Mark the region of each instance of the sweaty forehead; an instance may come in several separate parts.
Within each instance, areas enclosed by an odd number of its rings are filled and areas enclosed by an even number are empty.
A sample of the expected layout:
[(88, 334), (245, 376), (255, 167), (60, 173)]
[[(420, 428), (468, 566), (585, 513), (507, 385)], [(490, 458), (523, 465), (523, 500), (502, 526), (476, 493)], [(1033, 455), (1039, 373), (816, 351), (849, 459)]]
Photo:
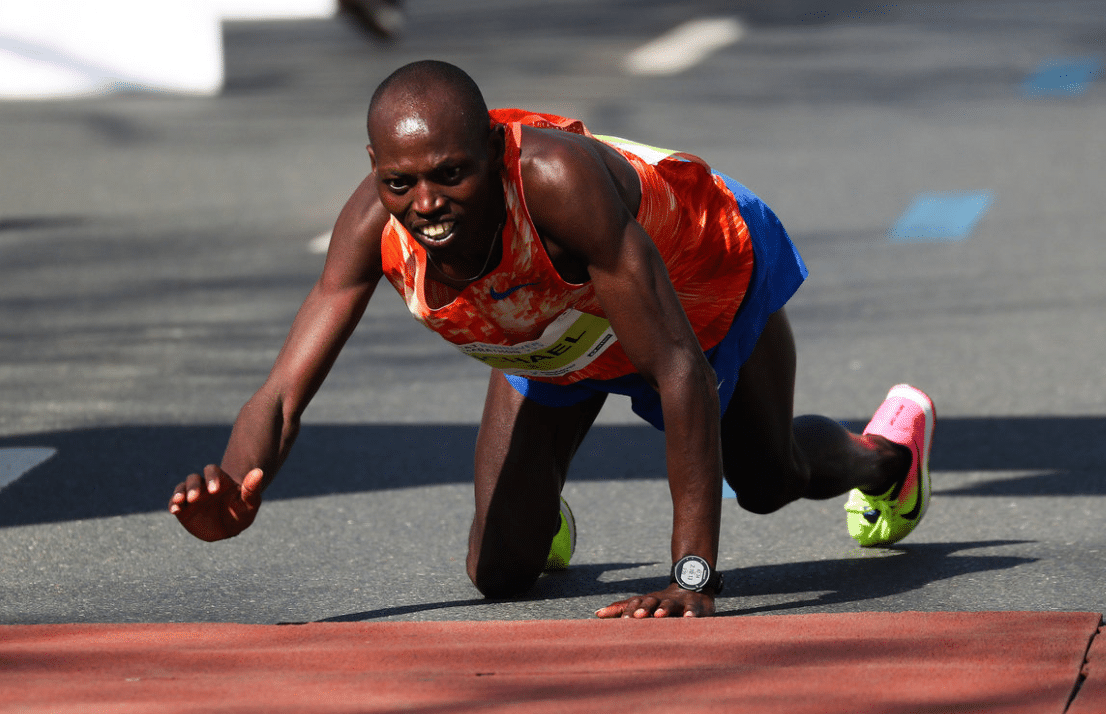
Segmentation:
[(399, 118), (394, 124), (392, 131), (393, 135), (400, 138), (422, 136), (429, 134), (429, 126), (424, 117), (416, 114), (409, 114)]
[[(477, 119), (464, 109), (465, 104), (450, 92), (439, 87), (433, 92), (392, 91), (386, 94), (370, 113), (369, 126), (370, 141), (374, 143), (395, 139), (415, 138), (421, 136), (432, 136), (436, 138), (465, 144), (484, 135), (476, 124)], [(483, 124), (488, 122), (485, 116)]]
[(412, 156), (425, 156), (429, 153), (439, 156), (474, 156), (482, 150), (482, 144), (473, 142), (461, 123), (436, 121), (434, 117), (416, 113), (398, 113), (380, 120), (370, 133), (370, 139), (378, 160), (389, 161)]

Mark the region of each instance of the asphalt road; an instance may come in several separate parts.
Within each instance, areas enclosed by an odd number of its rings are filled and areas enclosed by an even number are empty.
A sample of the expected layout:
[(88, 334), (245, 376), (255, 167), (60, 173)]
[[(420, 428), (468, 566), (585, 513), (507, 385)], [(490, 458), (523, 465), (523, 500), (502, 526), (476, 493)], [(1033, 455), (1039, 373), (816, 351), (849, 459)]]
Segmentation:
[[(383, 287), (310, 411), (299, 443), (252, 530), (213, 546), (191, 539), (164, 509), (172, 487), (187, 473), (219, 458), (236, 411), (263, 379), (295, 311), (323, 264), (309, 241), (327, 231), (346, 197), (367, 170), (363, 112), (375, 84), (402, 63), (431, 56), (460, 64), (481, 83), (490, 105), (522, 106), (582, 118), (593, 130), (698, 153), (760, 194), (780, 214), (812, 271), (789, 308), (799, 345), (798, 410), (863, 424), (892, 384), (908, 380), (933, 395), (939, 418), (933, 456), (935, 499), (922, 527), (894, 550), (861, 551), (846, 534), (841, 499), (799, 503), (764, 518), (725, 503), (720, 563), (728, 582), (722, 614), (965, 610), (1106, 610), (1106, 332), (1105, 81), (1092, 79), (1081, 93), (1027, 97), (1025, 84), (1046, 60), (1106, 56), (1106, 2), (753, 3), (574, 0), (570, 2), (410, 0), (408, 34), (390, 46), (365, 40), (341, 22), (237, 23), (226, 26), (227, 90), (217, 99), (121, 95), (71, 102), (0, 103), (0, 457), (31, 446), (55, 449), (56, 455), (0, 490), (0, 623), (580, 618), (620, 597), (656, 587), (667, 577), (670, 515), (660, 436), (637, 422), (623, 404), (610, 404), (579, 455), (565, 493), (576, 513), (581, 542), (570, 570), (543, 578), (525, 601), (485, 602), (469, 583), (462, 568), (471, 509), (471, 455), (487, 372), (409, 320), (400, 301)], [(627, 53), (689, 18), (740, 16), (743, 38), (675, 77), (630, 76), (620, 66)], [(992, 200), (967, 237), (897, 242), (888, 233), (919, 193), (977, 191)]]

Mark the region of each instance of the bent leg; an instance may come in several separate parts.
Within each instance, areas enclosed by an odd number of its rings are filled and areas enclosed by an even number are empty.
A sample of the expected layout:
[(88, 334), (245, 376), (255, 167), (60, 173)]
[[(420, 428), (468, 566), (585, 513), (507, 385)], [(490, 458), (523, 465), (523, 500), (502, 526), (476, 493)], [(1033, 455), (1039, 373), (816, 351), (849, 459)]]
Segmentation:
[(559, 496), (572, 458), (605, 401), (605, 395), (600, 394), (575, 405), (563, 407), (547, 407), (523, 396), (511, 386), (500, 371), (492, 371), (475, 454), (475, 513), (470, 534), (467, 571), (475, 586), (487, 597), (507, 597), (517, 595), (529, 589), (543, 570), (552, 540), (560, 526)]
[(832, 419), (811, 415), (792, 418), (796, 361), (794, 340), (786, 312), (782, 309), (771, 316), (748, 361), (742, 366), (733, 397), (722, 419), (723, 462), (726, 479), (736, 493), (740, 506), (756, 513), (770, 513), (799, 498), (826, 499), (842, 494), (852, 489), (879, 490), (887, 488), (909, 468), (910, 452), (882, 437), (853, 434)]

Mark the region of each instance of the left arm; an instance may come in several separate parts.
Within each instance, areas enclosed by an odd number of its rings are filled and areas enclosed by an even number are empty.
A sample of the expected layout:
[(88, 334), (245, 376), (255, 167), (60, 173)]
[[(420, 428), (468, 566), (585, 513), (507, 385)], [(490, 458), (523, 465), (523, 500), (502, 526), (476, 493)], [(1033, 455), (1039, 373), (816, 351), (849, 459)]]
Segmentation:
[[(598, 148), (574, 139), (568, 142), (553, 142), (525, 164), (528, 203), (535, 223), (551, 250), (563, 250), (585, 266), (607, 318), (637, 372), (660, 394), (665, 427), (667, 470), (674, 511), (671, 553), (673, 562), (686, 555), (699, 555), (715, 568), (719, 538), (722, 478), (719, 406), (715, 374), (704, 356), (653, 241), (634, 217)], [(601, 617), (634, 616), (709, 615), (714, 613), (713, 594), (689, 592), (673, 585), (661, 591), (620, 601), (596, 612)]]
[[(720, 524), (722, 471), (720, 440), (720, 411), (715, 374), (703, 354), (652, 241), (636, 221), (629, 222), (623, 234), (619, 258), (613, 270), (591, 264), (588, 269), (607, 315), (626, 353), (644, 379), (660, 393), (665, 428), (666, 468), (673, 505), (672, 563), (687, 555), (698, 555), (716, 568)], [(629, 616), (708, 615), (714, 612), (713, 594), (692, 593), (673, 585), (661, 592), (612, 604), (596, 613), (601, 617)]]

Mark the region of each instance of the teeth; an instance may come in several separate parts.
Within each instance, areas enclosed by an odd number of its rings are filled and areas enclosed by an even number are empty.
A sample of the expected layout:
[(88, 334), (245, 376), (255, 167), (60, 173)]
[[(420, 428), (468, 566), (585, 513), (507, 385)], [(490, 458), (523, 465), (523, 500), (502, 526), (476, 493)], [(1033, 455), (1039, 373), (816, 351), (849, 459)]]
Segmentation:
[(433, 239), (441, 237), (447, 234), (452, 229), (452, 223), (441, 223), (424, 226), (420, 231), (426, 237)]

